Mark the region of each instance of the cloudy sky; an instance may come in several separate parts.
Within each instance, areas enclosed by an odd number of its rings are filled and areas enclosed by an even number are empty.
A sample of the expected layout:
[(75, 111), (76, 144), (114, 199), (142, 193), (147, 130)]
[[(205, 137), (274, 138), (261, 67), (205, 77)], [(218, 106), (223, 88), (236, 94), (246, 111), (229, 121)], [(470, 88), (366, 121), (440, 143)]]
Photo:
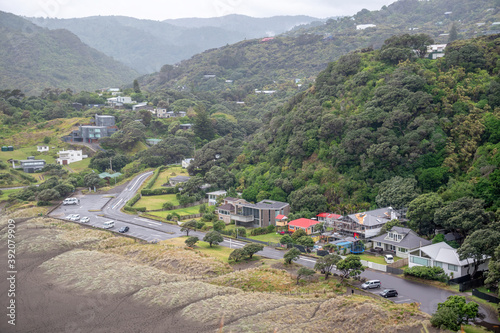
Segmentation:
[(173, 18), (196, 17), (216, 17), (231, 14), (241, 14), (256, 17), (268, 17), (278, 15), (306, 15), (321, 18), (346, 15), (352, 15), (364, 8), (371, 10), (379, 10), (382, 6), (395, 2), (394, 0), (285, 0), (171, 0), (167, 1), (149, 0), (34, 0), (0, 0), (0, 10), (18, 15), (32, 17), (51, 17), (64, 18), (83, 17), (99, 15), (105, 16), (110, 15), (121, 15), (144, 19), (161, 20)]

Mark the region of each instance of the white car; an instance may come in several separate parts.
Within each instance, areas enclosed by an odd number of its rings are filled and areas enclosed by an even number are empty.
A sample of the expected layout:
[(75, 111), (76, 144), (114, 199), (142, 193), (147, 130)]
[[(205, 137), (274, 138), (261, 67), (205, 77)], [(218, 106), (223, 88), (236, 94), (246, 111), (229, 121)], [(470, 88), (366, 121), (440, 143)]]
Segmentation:
[(73, 215), (74, 214), (71, 214), (67, 216), (66, 215), (65, 219), (70, 220), (72, 219)]
[(86, 217), (82, 217), (80, 220), (81, 223), (88, 223), (90, 220), (90, 218), (85, 216)]
[(72, 214), (72, 218), (71, 216), (70, 220), (75, 221), (81, 220), (80, 219), (80, 215), (78, 214)]

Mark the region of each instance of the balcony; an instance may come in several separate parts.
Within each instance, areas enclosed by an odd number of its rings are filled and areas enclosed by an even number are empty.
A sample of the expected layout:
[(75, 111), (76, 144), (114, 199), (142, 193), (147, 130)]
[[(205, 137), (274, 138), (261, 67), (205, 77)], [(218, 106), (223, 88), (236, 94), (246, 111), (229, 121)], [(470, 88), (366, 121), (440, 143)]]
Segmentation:
[(254, 216), (252, 215), (241, 215), (231, 214), (230, 216), (231, 220), (234, 220), (238, 222), (246, 223), (253, 222), (254, 220)]

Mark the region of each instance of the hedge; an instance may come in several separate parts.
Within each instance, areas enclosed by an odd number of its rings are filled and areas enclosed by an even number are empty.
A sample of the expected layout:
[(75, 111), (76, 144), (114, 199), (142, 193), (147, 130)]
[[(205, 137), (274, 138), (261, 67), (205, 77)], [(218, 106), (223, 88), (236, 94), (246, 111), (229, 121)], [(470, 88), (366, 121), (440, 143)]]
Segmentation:
[(140, 194), (137, 194), (129, 200), (128, 201), (126, 205), (130, 206), (131, 207), (138, 201), (140, 200), (141, 196)]
[(153, 176), (149, 181), (144, 188), (145, 189), (149, 189), (153, 186), (157, 179), (162, 169), (162, 167), (159, 167), (154, 171)]
[(413, 276), (424, 279), (445, 282), (449, 279), (444, 270), (440, 267), (413, 266), (415, 267), (407, 268), (403, 271), (405, 276)]
[(147, 211), (146, 210), (146, 207), (132, 207), (128, 205), (125, 205), (123, 209), (126, 211), (133, 212), (134, 212), (134, 213), (138, 211), (143, 212)]
[(175, 194), (176, 192), (176, 188), (174, 187), (167, 187), (163, 188), (160, 188), (152, 190), (148, 189), (145, 189), (141, 190), (141, 195), (148, 196), (156, 195), (169, 194)]

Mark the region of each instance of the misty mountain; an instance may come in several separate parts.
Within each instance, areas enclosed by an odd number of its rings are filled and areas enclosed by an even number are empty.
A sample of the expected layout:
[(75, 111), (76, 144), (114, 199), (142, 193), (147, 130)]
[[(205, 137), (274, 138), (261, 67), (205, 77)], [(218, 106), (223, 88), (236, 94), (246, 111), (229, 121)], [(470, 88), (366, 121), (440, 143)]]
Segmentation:
[(163, 65), (176, 63), (208, 49), (215, 48), (234, 43), (249, 38), (265, 37), (271, 34), (280, 34), (298, 25), (309, 23), (317, 19), (305, 16), (284, 16), (262, 19), (238, 15), (230, 15), (225, 17), (210, 19), (188, 19), (160, 21), (144, 20), (119, 16), (97, 16), (84, 18), (66, 19), (30, 18), (30, 20), (37, 25), (51, 29), (66, 29), (74, 33), (86, 44), (116, 59), (143, 74), (159, 71)]
[(77, 36), (70, 32), (62, 29), (50, 30), (42, 28), (21, 17), (0, 11), (0, 89), (21, 88), (25, 94), (35, 94), (49, 87), (55, 87), (63, 89), (69, 88), (73, 90), (87, 90), (91, 91), (99, 88), (113, 85), (117, 86), (131, 82), (137, 76), (137, 72), (83, 43)]

